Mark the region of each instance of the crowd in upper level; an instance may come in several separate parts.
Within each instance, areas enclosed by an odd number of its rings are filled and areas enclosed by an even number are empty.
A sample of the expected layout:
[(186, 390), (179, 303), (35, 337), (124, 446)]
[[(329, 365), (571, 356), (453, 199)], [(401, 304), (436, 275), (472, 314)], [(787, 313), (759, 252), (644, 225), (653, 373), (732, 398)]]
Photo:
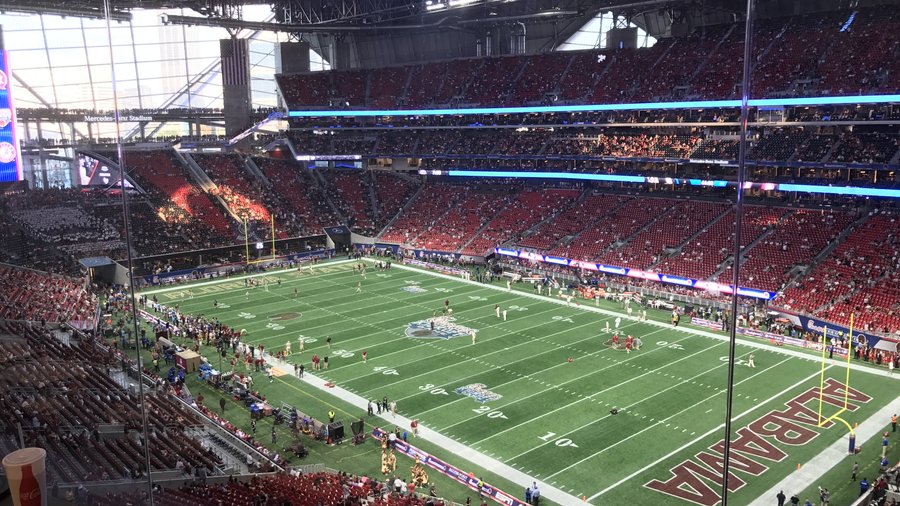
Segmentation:
[[(741, 80), (744, 33), (742, 24), (699, 28), (687, 36), (662, 39), (647, 49), (615, 49), (462, 59), (378, 69), (345, 70), (278, 76), (278, 84), (291, 109), (332, 108), (366, 108), (409, 109), (456, 106), (511, 106), (580, 103), (634, 103), (680, 99), (737, 99)], [(872, 8), (856, 11), (847, 30), (840, 30), (852, 11), (844, 11), (760, 20), (753, 31), (756, 42), (751, 97), (819, 95), (858, 95), (868, 93), (894, 93), (900, 86), (900, 66), (895, 54), (900, 37), (900, 17), (892, 10)]]
[[(624, 158), (667, 158), (705, 160), (737, 160), (739, 144), (734, 132), (694, 128), (534, 128), (525, 131), (510, 128), (498, 129), (459, 129), (334, 131), (330, 136), (297, 130), (289, 132), (297, 153), (316, 155), (409, 156), (427, 158), (448, 158), (472, 156), (490, 159), (531, 159), (541, 162), (551, 160), (611, 157)], [(756, 128), (750, 131), (748, 159), (758, 162), (796, 162), (886, 164), (900, 162), (900, 137), (895, 133), (859, 129), (838, 132), (797, 127), (785, 128)]]

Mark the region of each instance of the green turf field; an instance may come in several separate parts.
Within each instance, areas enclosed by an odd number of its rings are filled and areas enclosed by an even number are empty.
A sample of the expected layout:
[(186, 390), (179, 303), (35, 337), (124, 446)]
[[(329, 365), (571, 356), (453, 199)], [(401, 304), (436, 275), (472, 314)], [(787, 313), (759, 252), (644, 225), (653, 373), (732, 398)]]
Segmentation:
[[(564, 503), (585, 499), (594, 504), (713, 504), (718, 498), (715, 445), (723, 438), (727, 342), (687, 327), (671, 328), (666, 311), (650, 311), (650, 322), (630, 321), (615, 304), (566, 307), (557, 300), (535, 297), (531, 291), (481, 285), (401, 267), (381, 272), (370, 265), (365, 280), (347, 263), (336, 262), (308, 272), (283, 271), (256, 277), (269, 285), (248, 290), (236, 279), (193, 284), (190, 297), (184, 287), (152, 291), (162, 304), (179, 305), (183, 312), (216, 317), (235, 328), (246, 329), (248, 342), (261, 343), (273, 354), (291, 340), (293, 354), (287, 362), (303, 361), (312, 374), (311, 355), (329, 356), (330, 368), (315, 374), (351, 393), (370, 400), (387, 396), (398, 403), (398, 414), (419, 421), (424, 426), (476, 452), (463, 456), (436, 437), (412, 440), (457, 467), (488, 469), (516, 484), (508, 492), (521, 498), (525, 479), (537, 480), (547, 499), (556, 490)], [(816, 355), (780, 348), (737, 345), (733, 430), (743, 429), (735, 446), (731, 501), (747, 505), (831, 445), (846, 439), (846, 427), (816, 428), (820, 363)], [(896, 399), (896, 383), (880, 375), (855, 370), (851, 373), (852, 409), (844, 418), (861, 424)], [(609, 347), (602, 325), (615, 319), (611, 312), (621, 312), (623, 332), (643, 339), (643, 349), (629, 354)], [(824, 414), (834, 414), (843, 400), (844, 367), (830, 362), (825, 375), (833, 384)], [(440, 325), (432, 334), (427, 320), (447, 299), (453, 311), (452, 325)], [(276, 393), (302, 409), (304, 398), (287, 388)], [(494, 303), (508, 310), (507, 322), (494, 315)], [(317, 395), (326, 400), (341, 393), (322, 388)], [(286, 374), (278, 383), (302, 385), (301, 381)], [(390, 427), (391, 415), (371, 424)], [(305, 339), (306, 352), (298, 353), (300, 335)], [(844, 458), (826, 464), (849, 467)], [(255, 384), (270, 395), (260, 376)], [(474, 346), (467, 329), (478, 331)], [(756, 369), (745, 363), (753, 352)], [(325, 344), (325, 336), (333, 338), (330, 351)], [(807, 393), (816, 388), (814, 401)]]

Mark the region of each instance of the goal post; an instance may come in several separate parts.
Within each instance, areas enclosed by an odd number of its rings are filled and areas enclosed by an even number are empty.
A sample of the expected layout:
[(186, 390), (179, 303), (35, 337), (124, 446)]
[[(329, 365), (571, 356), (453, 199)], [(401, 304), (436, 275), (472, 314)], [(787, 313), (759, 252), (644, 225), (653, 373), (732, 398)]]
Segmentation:
[(852, 352), (853, 342), (853, 337), (854, 315), (851, 313), (849, 331), (849, 335), (847, 340), (844, 389), (844, 402), (842, 407), (835, 413), (827, 417), (823, 417), (823, 413), (826, 361), (826, 352), (828, 345), (828, 327), (823, 328), (823, 338), (821, 360), (820, 387), (819, 397), (818, 420), (818, 427), (823, 427), (831, 422), (841, 422), (846, 426), (849, 432), (851, 440), (851, 451), (853, 450), (855, 438), (855, 432), (853, 426), (840, 416), (848, 409), (849, 403), (850, 377), (850, 360)]
[(245, 245), (245, 265), (255, 264), (275, 259), (277, 258), (276, 247), (276, 236), (274, 214), (270, 213), (270, 219), (269, 230), (271, 235), (270, 239), (271, 245), (271, 255), (262, 256), (255, 260), (251, 260), (250, 253), (251, 248), (249, 238), (249, 220), (244, 216), (243, 222)]

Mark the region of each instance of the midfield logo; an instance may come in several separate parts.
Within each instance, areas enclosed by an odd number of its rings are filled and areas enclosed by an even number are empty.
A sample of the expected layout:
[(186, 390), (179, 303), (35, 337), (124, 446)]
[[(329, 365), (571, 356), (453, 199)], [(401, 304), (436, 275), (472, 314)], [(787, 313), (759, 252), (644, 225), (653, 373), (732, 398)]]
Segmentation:
[(456, 388), (455, 391), (458, 394), (473, 398), (476, 401), (483, 404), (489, 402), (498, 400), (502, 398), (502, 395), (496, 393), (486, 388), (486, 385), (480, 383), (476, 383)]
[(423, 293), (427, 292), (427, 289), (425, 289), (419, 286), (415, 285), (411, 285), (407, 286), (401, 287), (401, 290), (404, 291), (415, 294)]
[(455, 319), (451, 318), (438, 318), (434, 319), (434, 330), (431, 329), (431, 320), (421, 320), (409, 323), (405, 332), (408, 337), (431, 339), (446, 339), (471, 335), (472, 329), (464, 326), (453, 323)]

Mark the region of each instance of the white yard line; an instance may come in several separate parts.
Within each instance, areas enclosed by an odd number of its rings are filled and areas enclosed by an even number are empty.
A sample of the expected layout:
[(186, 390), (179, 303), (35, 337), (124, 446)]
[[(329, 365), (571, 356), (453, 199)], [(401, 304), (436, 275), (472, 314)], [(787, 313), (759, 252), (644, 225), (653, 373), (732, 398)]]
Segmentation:
[[(469, 447), (462, 443), (420, 425), (418, 430), (419, 436), (457, 456), (462, 458), (488, 471), (501, 476), (517, 484), (523, 489), (531, 485), (536, 480), (531, 476)], [(369, 401), (338, 386), (331, 388), (325, 386), (326, 381), (307, 372), (301, 380), (323, 391), (335, 396), (365, 412)], [(548, 484), (540, 483), (542, 496), (560, 505), (575, 505), (581, 503), (581, 499)], [(397, 425), (403, 427), (409, 427), (411, 419), (400, 415), (390, 417), (385, 425)], [(517, 497), (521, 490), (508, 490), (504, 492)], [(292, 376), (294, 371), (281, 371)]]
[[(631, 439), (668, 421), (683, 413), (709, 401), (725, 391), (720, 390), (707, 397), (675, 413), (664, 419), (656, 421), (655, 423), (639, 431), (633, 433), (627, 437), (588, 456), (550, 475), (544, 478), (549, 479), (559, 474), (585, 462)], [(791, 359), (790, 356), (780, 362), (759, 371), (735, 384), (735, 386), (739, 385), (776, 367)]]
[[(775, 353), (813, 361), (819, 361), (818, 356), (785, 347), (773, 347), (767, 344), (753, 340), (749, 340), (739, 337), (735, 341), (740, 344)], [(452, 279), (465, 284), (470, 284), (508, 293), (506, 289), (492, 284), (485, 284), (419, 268), (398, 264), (391, 268), (415, 271), (436, 277)], [(726, 342), (730, 341), (728, 336), (698, 329), (682, 327), (674, 327), (669, 324), (653, 320), (647, 320), (641, 322), (649, 325), (666, 328), (679, 332), (684, 332)], [(624, 314), (591, 306), (586, 304), (578, 306), (570, 306), (569, 309), (579, 309), (611, 317), (621, 317), (626, 321), (630, 320)], [(890, 375), (887, 370), (875, 369), (857, 364), (851, 362), (850, 366), (853, 370), (884, 377), (896, 379), (900, 379), (900, 375)], [(534, 299), (549, 303), (566, 306), (565, 301), (538, 295), (522, 291), (514, 292), (522, 297)], [(371, 262), (371, 259), (364, 259)]]
[[(799, 493), (815, 483), (828, 471), (836, 465), (845, 465), (845, 459), (848, 459), (848, 443), (845, 434), (841, 431), (841, 437), (814, 457), (808, 461), (799, 469), (792, 472), (751, 503), (750, 506), (766, 506), (772, 503), (779, 490), (786, 490), (788, 496), (794, 493)], [(900, 396), (867, 419), (855, 430), (858, 447), (873, 437), (877, 442), (883, 428), (889, 423), (891, 415), (900, 411)], [(843, 431), (843, 426), (838, 426), (839, 430)], [(850, 467), (847, 463), (848, 474)]]
[[(647, 470), (674, 456), (704, 439), (724, 429), (725, 424), (722, 423), (663, 456), (605, 488), (588, 498), (589, 502), (603, 495), (629, 481), (639, 475), (647, 472)], [(820, 375), (820, 370), (804, 378), (769, 397), (734, 417), (734, 421), (738, 420), (755, 411), (762, 408), (767, 404), (775, 400)]]
[[(660, 370), (688, 359), (700, 354), (711, 350), (721, 343), (716, 344), (667, 363), (657, 369), (651, 370), (629, 379), (618, 383), (572, 402), (550, 411), (541, 414), (528, 420), (493, 434), (473, 443), (478, 444), (515, 429), (557, 412), (575, 405), (586, 400), (591, 400), (596, 396), (611, 390), (618, 389), (630, 382), (656, 373)], [(652, 395), (622, 409), (638, 404), (659, 394), (679, 385), (680, 383), (658, 391)], [(529, 452), (537, 449), (549, 443), (545, 443), (523, 453), (507, 459), (507, 461), (513, 460)], [(696, 377), (709, 372), (723, 365), (720, 364), (695, 376)]]
[[(532, 376), (543, 373), (568, 364), (564, 362), (526, 375), (519, 375), (520, 377), (493, 386), (493, 388), (497, 388), (525, 379), (532, 379)], [(448, 386), (454, 383), (459, 383), (464, 382), (468, 379), (484, 373), (482, 371), (474, 374), (460, 378), (456, 378), (444, 384), (436, 385), (438, 387)], [(596, 355), (605, 351), (610, 351), (611, 348), (601, 348), (580, 357), (584, 358)], [(561, 333), (569, 332), (574, 329), (580, 328), (586, 325), (593, 325), (594, 322), (572, 328), (545, 336), (545, 338)], [(500, 367), (501, 369), (515, 363), (530, 359), (534, 357), (527, 357), (524, 359), (510, 362)], [(457, 402), (467, 400), (465, 396), (444, 405), (445, 406)], [(572, 345), (588, 340), (597, 338), (592, 335), (591, 337), (577, 341)], [(418, 393), (397, 400), (407, 399), (422, 394)], [(551, 352), (556, 350), (552, 349), (539, 353), (538, 355)], [(432, 408), (424, 412), (430, 411), (436, 408)], [(622, 326), (623, 329), (628, 326)], [(508, 349), (500, 350), (505, 351)]]
[[(530, 344), (536, 341), (541, 341), (558, 334), (569, 332), (570, 328), (562, 331), (550, 334), (542, 338), (536, 338), (530, 341), (524, 342), (486, 354), (473, 357), (457, 362), (413, 376), (404, 378), (394, 382), (379, 386), (376, 388), (384, 388), (423, 376), (433, 374), (442, 370), (454, 367), (474, 361), (477, 362), (485, 357), (498, 353), (502, 353), (514, 348)], [(548, 350), (544, 352), (507, 363), (500, 366), (488, 364), (493, 369), (505, 367), (526, 360), (530, 360), (539, 355), (550, 352), (555, 350)], [(401, 364), (395, 368), (420, 362), (423, 360), (434, 360), (433, 355), (425, 358), (416, 360), (407, 364)], [(574, 342), (567, 346), (571, 346), (594, 338), (596, 336), (592, 336)], [(379, 374), (378, 372), (353, 378), (352, 380), (360, 379), (370, 375)], [(438, 347), (437, 349), (445, 353), (449, 353), (457, 350), (444, 350)], [(500, 339), (506, 336), (498, 336), (484, 341), (488, 342), (495, 339)], [(417, 393), (410, 396), (398, 399), (398, 401), (421, 394)], [(434, 343), (426, 341), (425, 345), (434, 347)], [(487, 371), (482, 371), (476, 374), (482, 374)], [(592, 325), (594, 322), (585, 325)], [(457, 382), (461, 380), (454, 380)]]
[[(556, 384), (542, 390), (539, 390), (525, 397), (519, 397), (505, 404), (495, 407), (495, 409), (502, 409), (555, 389), (559, 389), (568, 384), (578, 382), (587, 377), (612, 368), (617, 367), (632, 360), (639, 358), (640, 354), (631, 359), (627, 359), (587, 373), (559, 384)], [(567, 365), (567, 363), (561, 363), (556, 365), (516, 379), (494, 386), (495, 389), (524, 379), (532, 379), (531, 376), (547, 372), (552, 370), (557, 367), (561, 367)], [(465, 397), (460, 398), (450, 402), (425, 411), (420, 414), (447, 407), (456, 402), (461, 402), (470, 398)], [(445, 431), (455, 426), (483, 416), (479, 414), (442, 428)], [(589, 356), (596, 355), (604, 351), (609, 351), (608, 347), (589, 354), (584, 357)], [(665, 348), (658, 348), (647, 352), (648, 353)], [(657, 330), (652, 333), (660, 332), (663, 330)]]
[[(178, 285), (147, 291), (143, 291), (139, 290), (138, 293), (144, 295), (151, 295), (173, 291), (177, 291), (215, 285), (228, 282), (274, 275), (292, 271), (292, 269), (281, 269), (279, 270), (247, 275), (240, 275), (220, 278), (215, 280), (197, 283), (193, 283)], [(328, 267), (353, 262), (353, 260), (336, 260), (312, 266), (314, 269)]]

